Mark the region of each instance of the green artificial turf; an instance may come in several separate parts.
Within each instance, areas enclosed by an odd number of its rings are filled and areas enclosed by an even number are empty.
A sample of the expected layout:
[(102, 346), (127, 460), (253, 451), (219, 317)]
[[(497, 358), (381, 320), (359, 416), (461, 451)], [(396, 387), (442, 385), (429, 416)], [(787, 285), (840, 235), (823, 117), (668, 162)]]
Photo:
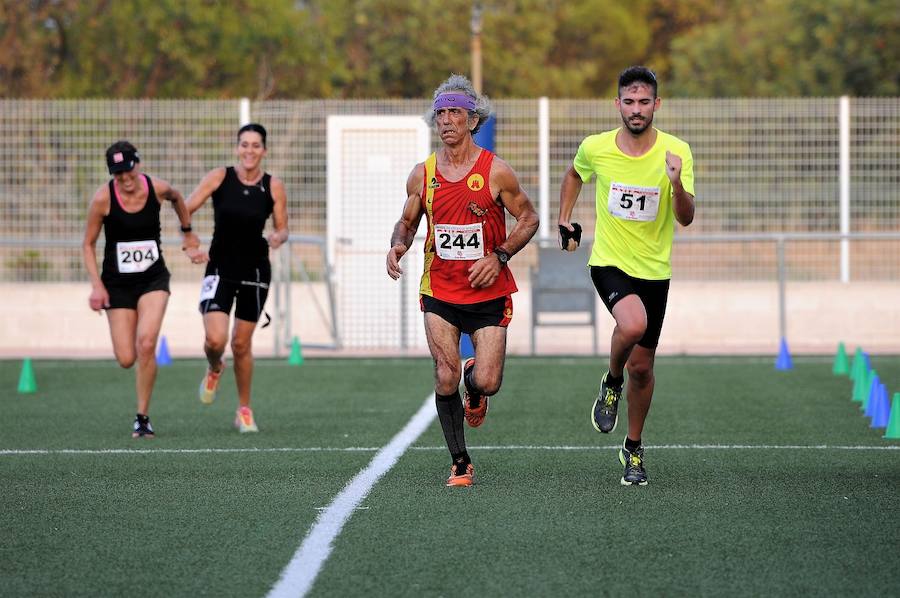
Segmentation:
[[(657, 362), (657, 390), (644, 434), (649, 486), (622, 488), (616, 450), (627, 430), (624, 416), (613, 435), (600, 435), (590, 426), (589, 413), (604, 366), (599, 358), (511, 358), (484, 426), (466, 431), (478, 483), (472, 488), (444, 488), (450, 462), (436, 420), (375, 486), (347, 522), (309, 595), (340, 596), (847, 595), (887, 595), (899, 593), (900, 523), (895, 513), (900, 487), (900, 443), (883, 439), (851, 400), (851, 381), (832, 375), (828, 358), (795, 358), (793, 371), (775, 371), (772, 358), (660, 358)], [(299, 368), (280, 361), (259, 361), (254, 382), (254, 408), (261, 433), (241, 436), (230, 427), (237, 401), (230, 370), (214, 406), (201, 406), (195, 395), (204, 364), (182, 359), (161, 369), (150, 413), (158, 438), (140, 441), (129, 438), (134, 409), (133, 374), (108, 361), (33, 362), (39, 392), (28, 396), (15, 393), (20, 362), (0, 361), (0, 596), (119, 596), (135, 592), (171, 596), (263, 596), (272, 587), (322, 510), (408, 421), (433, 390), (430, 359), (360, 360), (309, 359)], [(900, 387), (900, 358), (874, 357), (873, 365), (892, 393)]]

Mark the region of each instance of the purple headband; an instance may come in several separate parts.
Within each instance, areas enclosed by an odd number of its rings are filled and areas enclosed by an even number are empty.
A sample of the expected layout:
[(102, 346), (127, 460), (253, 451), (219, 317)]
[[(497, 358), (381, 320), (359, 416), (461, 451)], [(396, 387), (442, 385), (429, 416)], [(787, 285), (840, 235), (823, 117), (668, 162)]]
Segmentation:
[(455, 107), (459, 108), (463, 108), (469, 111), (473, 111), (476, 107), (476, 103), (474, 99), (463, 93), (452, 92), (440, 94), (434, 101), (432, 109), (436, 111), (440, 109)]

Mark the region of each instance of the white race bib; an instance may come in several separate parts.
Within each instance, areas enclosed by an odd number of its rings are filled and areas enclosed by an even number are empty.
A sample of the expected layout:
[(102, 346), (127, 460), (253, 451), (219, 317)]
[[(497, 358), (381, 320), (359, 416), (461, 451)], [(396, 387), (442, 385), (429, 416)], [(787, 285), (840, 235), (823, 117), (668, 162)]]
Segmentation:
[(159, 249), (155, 240), (147, 240), (143, 241), (117, 242), (116, 246), (118, 270), (122, 274), (143, 272), (150, 268), (160, 257)]
[(611, 182), (609, 191), (608, 208), (610, 214), (621, 219), (646, 222), (656, 220), (659, 208), (660, 198), (660, 187), (647, 187)]
[(482, 222), (464, 225), (450, 224), (434, 224), (436, 254), (443, 260), (476, 260), (484, 257)]
[(201, 302), (206, 300), (213, 299), (216, 293), (220, 278), (218, 275), (210, 275), (203, 278), (200, 297)]

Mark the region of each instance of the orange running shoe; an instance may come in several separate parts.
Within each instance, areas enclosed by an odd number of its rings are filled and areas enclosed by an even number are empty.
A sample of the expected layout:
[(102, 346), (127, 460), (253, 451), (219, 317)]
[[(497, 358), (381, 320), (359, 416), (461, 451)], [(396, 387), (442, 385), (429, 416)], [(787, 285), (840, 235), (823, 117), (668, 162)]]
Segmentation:
[[(465, 389), (463, 402), (464, 406), (465, 419), (469, 426), (474, 428), (482, 425), (488, 411), (488, 406), (489, 397), (484, 395), (476, 394), (470, 394), (469, 389), (464, 385)], [(475, 364), (475, 358), (470, 358), (465, 362), (464, 369), (464, 374), (473, 368)]]
[(258, 432), (257, 426), (255, 423), (252, 410), (248, 407), (244, 406), (239, 408), (236, 413), (235, 426), (241, 433), (254, 432)]
[(454, 463), (451, 467), (451, 473), (446, 483), (446, 487), (468, 487), (473, 485), (474, 481), (474, 469), (472, 464), (470, 463), (466, 466), (465, 473), (459, 474), (457, 473), (458, 465)]
[(213, 403), (216, 397), (218, 384), (221, 376), (225, 369), (225, 362), (222, 360), (222, 367), (219, 372), (214, 372), (208, 368), (204, 377), (201, 381), (198, 394), (201, 402), (208, 405)]

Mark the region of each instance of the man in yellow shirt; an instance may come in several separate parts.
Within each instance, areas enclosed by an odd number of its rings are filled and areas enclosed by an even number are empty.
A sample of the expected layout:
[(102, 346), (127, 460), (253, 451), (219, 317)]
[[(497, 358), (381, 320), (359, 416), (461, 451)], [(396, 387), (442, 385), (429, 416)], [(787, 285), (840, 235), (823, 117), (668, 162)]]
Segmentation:
[(622, 394), (627, 370), (628, 432), (618, 457), (624, 468), (622, 485), (647, 485), (647, 480), (641, 436), (652, 398), (655, 380), (653, 370), (656, 351), (664, 317), (671, 273), (670, 258), (675, 221), (686, 227), (693, 221), (695, 208), (692, 153), (687, 143), (652, 126), (653, 116), (660, 105), (655, 74), (645, 67), (633, 66), (620, 73), (615, 104), (624, 123), (620, 128), (586, 137), (578, 148), (573, 164), (564, 175), (560, 193), (559, 231), (562, 249), (574, 250), (580, 238), (580, 227), (569, 219), (584, 182), (596, 175), (596, 222), (594, 242), (588, 264), (594, 285), (616, 323), (612, 336), (608, 370), (601, 382), (599, 394), (593, 405), (591, 416), (593, 426), (601, 433), (612, 433), (616, 427), (618, 404)]

